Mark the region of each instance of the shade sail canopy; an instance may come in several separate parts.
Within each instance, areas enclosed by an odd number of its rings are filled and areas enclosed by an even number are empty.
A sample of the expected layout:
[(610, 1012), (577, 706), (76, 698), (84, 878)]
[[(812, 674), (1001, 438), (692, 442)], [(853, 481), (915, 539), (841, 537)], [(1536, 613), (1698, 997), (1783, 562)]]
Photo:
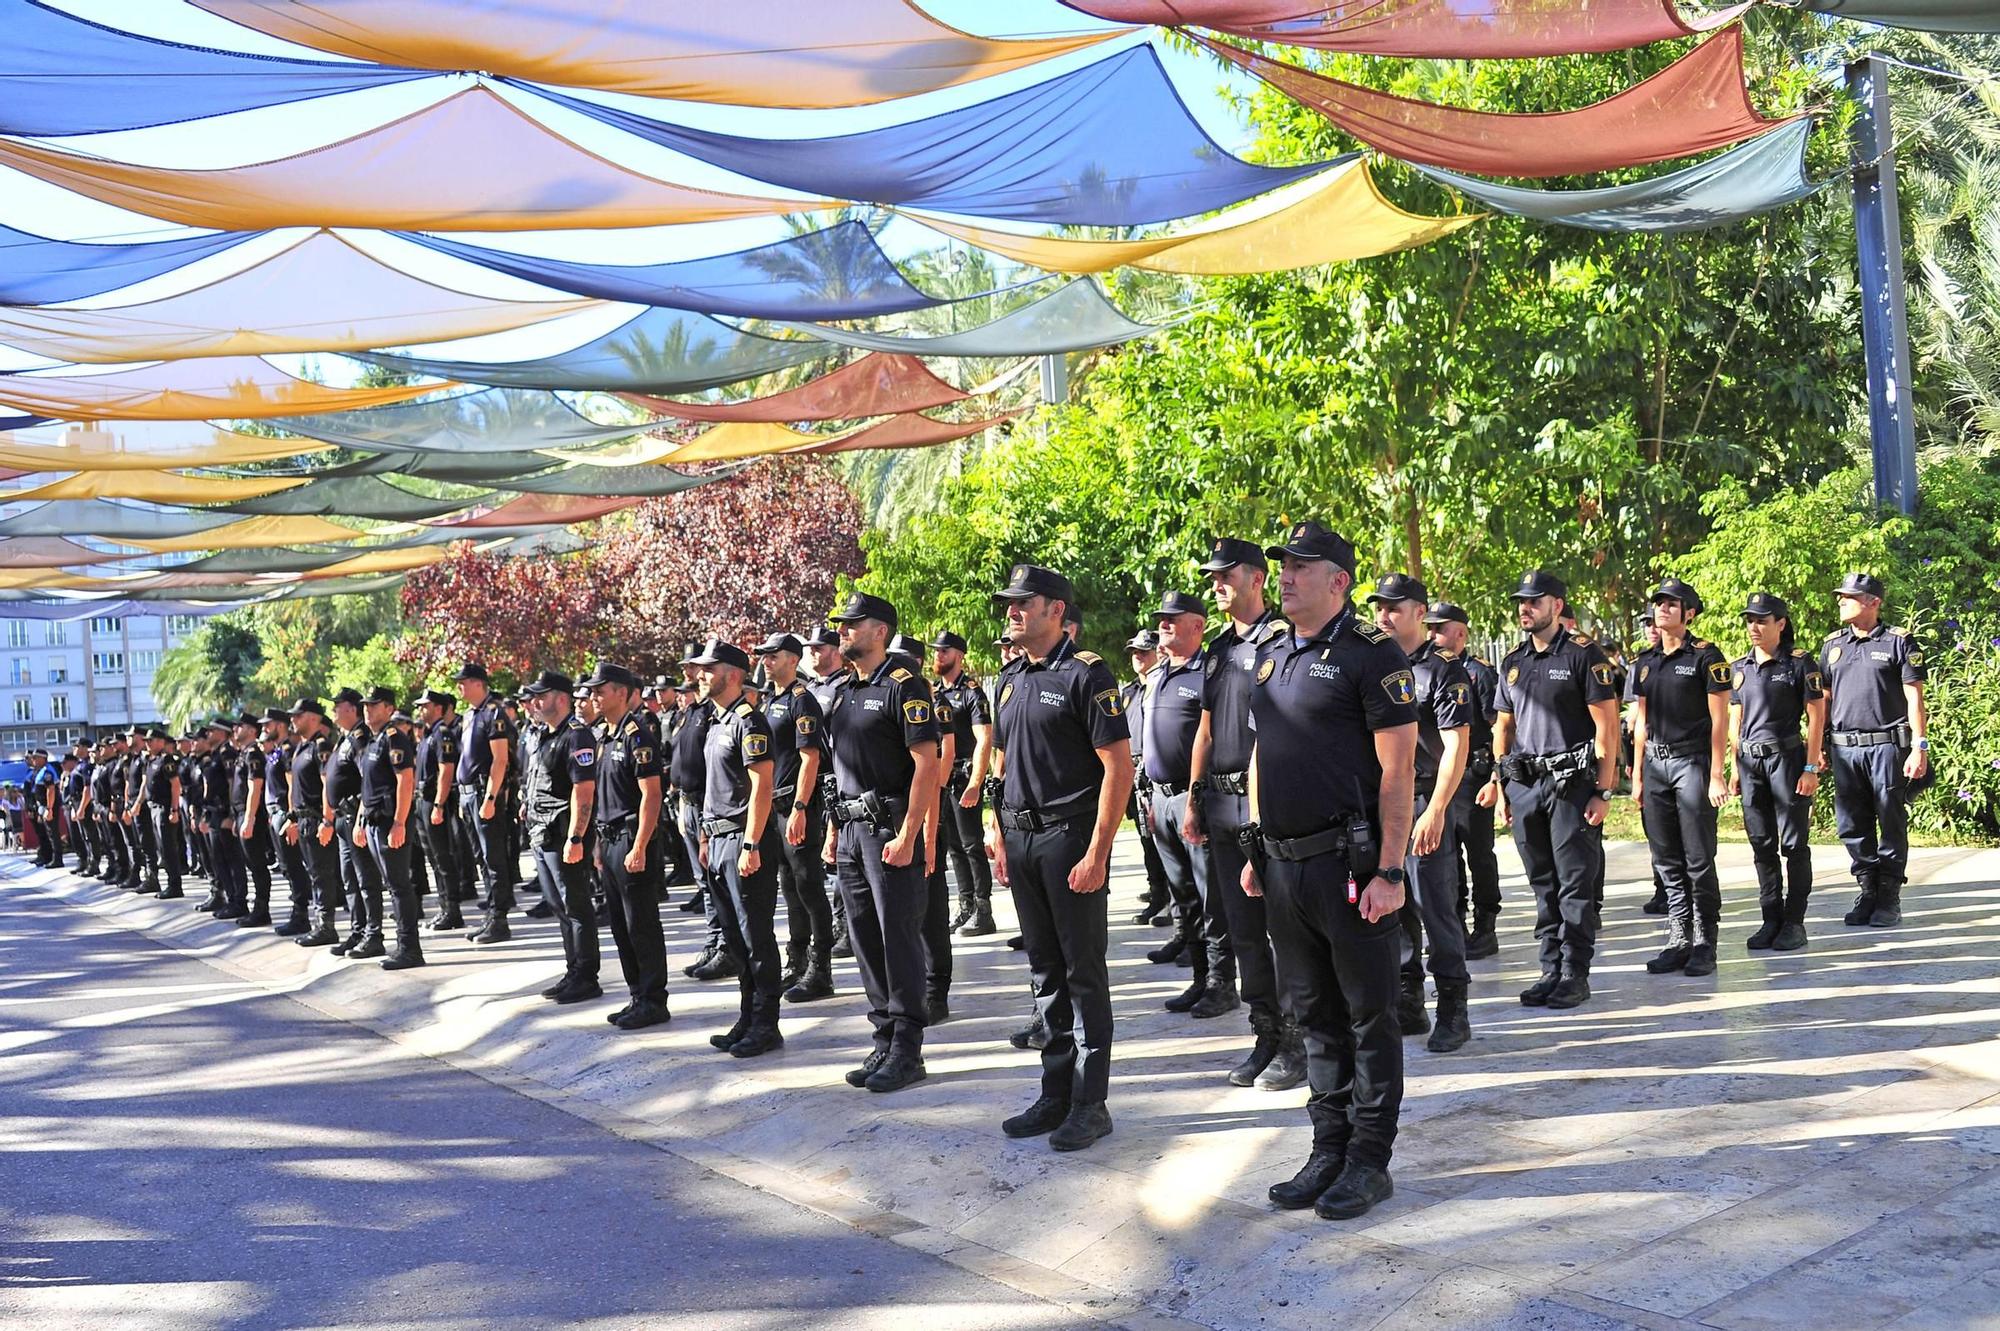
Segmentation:
[(1608, 99), (1580, 109), (1540, 114), (1495, 113), (1439, 106), (1364, 88), (1202, 37), (1197, 41), (1316, 111), (1359, 140), (1403, 161), (1480, 174), (1531, 178), (1583, 174), (1691, 156), (1739, 142), (1783, 123), (1759, 115), (1750, 104), (1744, 81), (1741, 27), (1730, 27), (1647, 80)]
[(300, 573), (322, 569), (353, 557), (353, 549), (291, 549), (253, 548), (221, 550), (176, 566), (181, 571), (242, 575)]
[(541, 94), (600, 122), (751, 178), (799, 191), (983, 217), (1094, 225), (1133, 225), (1192, 216), (1237, 203), (1315, 172), (1323, 163), (1274, 168), (1243, 162), (1209, 138), (1190, 114), (1150, 45), (1139, 45), (1018, 92), (913, 121), (841, 136), (800, 139), (753, 138), (685, 127), (546, 90)]
[(658, 393), (690, 393), (730, 384), (828, 357), (833, 353), (825, 341), (783, 341), (744, 332), (704, 315), (657, 307), (579, 347), (532, 360), (503, 362), (470, 362), (392, 354), (366, 354), (355, 357), (388, 369), (480, 384), (578, 391), (636, 391)]
[(25, 512), (0, 520), (0, 536), (88, 536), (136, 544), (138, 539), (163, 539), (200, 533), (229, 524), (233, 519), (228, 515), (169, 509), (144, 508), (106, 500), (61, 500), (40, 503)]
[(1008, 422), (1024, 414), (1024, 408), (985, 418), (961, 422), (943, 422), (917, 415), (899, 416), (854, 432), (836, 442), (806, 447), (799, 451), (812, 454), (929, 447), (959, 440)]
[(14, 415), (0, 414), (0, 433), (29, 428), (38, 425), (47, 423), (51, 418), (31, 415)]
[(297, 478), (244, 478), (190, 475), (169, 471), (112, 470), (82, 472), (23, 491), (8, 492), (4, 497), (11, 502), (124, 498), (175, 504), (208, 504), (250, 500), (304, 484)]
[(572, 554), (591, 547), (594, 543), (563, 528), (550, 528), (531, 535), (516, 537), (496, 546), (487, 549), (494, 557), (525, 557)]
[(473, 392), (335, 414), (288, 417), (273, 420), (273, 426), (332, 444), (397, 452), (513, 452), (537, 448), (582, 446), (642, 433), (647, 424), (602, 426), (581, 415), (550, 391), (491, 388)]
[(220, 613), (222, 608), (184, 601), (164, 599), (159, 603), (141, 603), (129, 598), (80, 599), (70, 598), (45, 599), (30, 591), (0, 591), (0, 599), (9, 602), (6, 617), (63, 622), (71, 622), (99, 616), (118, 617), (136, 614), (152, 615), (183, 614), (202, 616)]
[(29, 472), (161, 471), (182, 468), (226, 466), (288, 458), (298, 454), (330, 451), (330, 446), (309, 440), (277, 440), (214, 429), (211, 440), (183, 449), (123, 450), (115, 436), (94, 431), (72, 430), (60, 446), (0, 444), (0, 465)]
[(299, 379), (256, 357), (216, 357), (164, 363), (130, 370), (83, 376), (43, 373), (0, 375), (0, 404), (59, 418), (83, 420), (203, 420), (217, 418), (266, 418), (297, 413), (334, 411), (404, 401), (436, 390), (444, 385), (427, 384), (377, 388), (333, 388)]
[(1256, 215), (1243, 220), (1230, 213), (1175, 234), (1128, 240), (1098, 240), (1021, 236), (939, 219), (920, 218), (927, 226), (976, 246), (1046, 270), (1078, 274), (1100, 273), (1121, 266), (1199, 275), (1262, 273), (1372, 257), (1429, 243), (1477, 220), (1477, 216), (1425, 217), (1398, 208), (1380, 193), (1364, 160), (1358, 159), (1290, 189), (1270, 208), (1262, 201), (1247, 208)]
[(660, 414), (688, 421), (717, 423), (731, 421), (790, 422), (857, 419), (936, 407), (964, 399), (968, 394), (939, 379), (915, 357), (871, 352), (840, 368), (786, 391), (735, 403), (685, 403), (653, 396), (626, 394), (627, 399)]
[(202, 549), (251, 548), (276, 545), (346, 541), (364, 536), (364, 532), (334, 524), (317, 517), (270, 516), (231, 520), (228, 514), (205, 514), (204, 517), (222, 517), (225, 524), (176, 537), (133, 539), (125, 542), (156, 553)]
[(139, 557), (135, 554), (116, 554), (95, 550), (64, 537), (11, 537), (0, 539), (0, 569), (54, 568), (112, 563)]
[[(84, 243), (50, 239), (0, 225), (0, 305), (39, 305), (75, 300), (129, 286), (227, 250), (252, 238), (246, 233), (222, 233), (136, 243)], [(5, 76), (0, 74), (0, 88), (4, 88)], [(4, 9), (8, 0), (0, 0), (0, 9)]]
[(731, 473), (731, 469), (721, 469), (701, 474), (689, 474), (658, 466), (608, 467), (576, 465), (530, 477), (517, 478), (498, 483), (495, 488), (506, 491), (537, 494), (579, 496), (629, 496), (650, 497), (677, 493), (720, 479)]
[(1609, 232), (1686, 231), (1726, 224), (1778, 208), (1806, 197), (1823, 187), (1806, 176), (1805, 154), (1813, 123), (1801, 119), (1693, 166), (1649, 180), (1590, 190), (1535, 190), (1498, 184), (1432, 168), (1416, 169), (1500, 212), (1564, 225)]
[(482, 86), (347, 139), (291, 157), (222, 169), (192, 170), (148, 167), (18, 142), (0, 142), (0, 164), (99, 201), (185, 225), (226, 230), (253, 230), (295, 226), (478, 231), (641, 226), (770, 215), (815, 208), (813, 201), (760, 199), (687, 187), (633, 173), (582, 148), (531, 119)]
[(337, 595), (355, 595), (379, 593), (401, 587), (407, 575), (398, 573), (382, 576), (368, 576), (321, 579), (304, 579), (285, 586), (258, 599), (271, 602)]
[(291, 483), (297, 488), (229, 505), (230, 512), (255, 515), (338, 517), (386, 520), (415, 520), (442, 516), (481, 502), (484, 497), (444, 498), (419, 495), (372, 476), (353, 476)]
[(319, 477), (404, 475), (465, 484), (481, 484), (522, 477), (560, 465), (559, 458), (540, 452), (528, 450), (488, 453), (446, 453), (382, 452), (311, 473)]
[(695, 259), (640, 266), (595, 264), (540, 258), (415, 233), (404, 237), (418, 245), (544, 286), (609, 300), (750, 318), (859, 319), (947, 304), (911, 286), (860, 221), (849, 222), (742, 251)]
[(523, 494), (483, 514), (440, 525), (442, 530), (451, 531), (469, 529), (468, 538), (483, 536), (480, 529), (544, 526), (562, 526), (596, 519), (643, 502), (640, 497), (612, 497), (592, 498)]
[(441, 547), (398, 550), (377, 550), (356, 555), (307, 574), (309, 578), (343, 577), (402, 572), (424, 567), (445, 560), (449, 552)]
[(1132, 321), (1115, 308), (1094, 282), (1083, 280), (1067, 284), (1039, 300), (985, 324), (961, 332), (932, 336), (904, 333), (878, 333), (811, 323), (785, 322), (782, 326), (809, 336), (855, 348), (934, 357), (977, 357), (990, 358), (1043, 355), (1113, 345), (1155, 332), (1154, 326)]
[(1943, 32), (2000, 32), (2000, 9), (1989, 0), (1801, 0), (1805, 9), (1858, 21), (1896, 27)]
[(1671, 0), (1597, 0), (1551, 4), (1546, 0), (1351, 0), (1320, 6), (1305, 0), (1063, 0), (1071, 9), (1116, 22), (1198, 26), (1251, 39), (1329, 50), (1392, 56), (1439, 58), (1512, 58), (1614, 51), (1687, 36), (1725, 24), (1748, 8), (1746, 4), (1691, 21), (1680, 16)]
[(665, 448), (656, 461), (674, 464), (725, 461), (767, 456), (800, 450), (816, 445), (829, 444), (852, 437), (865, 427), (855, 427), (832, 433), (812, 433), (775, 423), (731, 422), (714, 426), (695, 439), (683, 444)]
[(0, 342), (58, 359), (90, 363), (353, 350), (472, 337), (509, 330), (598, 306), (591, 300), (503, 301), (485, 299), (425, 282), (377, 261), (334, 234), (316, 231), (273, 257), (194, 290), (140, 304), (84, 309), (44, 308), (0, 310)]
[(283, 0), (194, 0), (203, 8), (244, 25), (304, 46), (360, 59), (425, 69), (481, 70), (549, 83), (694, 101), (781, 107), (830, 107), (878, 103), (996, 75), (1095, 44), (1118, 34), (1102, 30), (1038, 40), (995, 40), (977, 37), (939, 23), (905, 0), (761, 0), (756, 4), (658, 4), (637, 0), (321, 0), (307, 6)]
[(6, 35), (0, 52), (0, 134), (52, 136), (113, 131), (196, 119), (425, 77), (425, 71), (365, 64), (273, 58), (157, 40), (96, 24), (32, 0), (0, 0), (0, 32)]

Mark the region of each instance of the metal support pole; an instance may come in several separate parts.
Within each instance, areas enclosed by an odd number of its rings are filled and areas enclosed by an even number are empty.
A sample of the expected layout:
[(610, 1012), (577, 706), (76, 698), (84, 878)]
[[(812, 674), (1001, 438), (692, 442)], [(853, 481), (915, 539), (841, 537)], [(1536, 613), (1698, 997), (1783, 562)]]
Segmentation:
[(1913, 410), (1910, 381), (1912, 359), (1908, 338), (1903, 257), (1887, 68), (1882, 58), (1870, 56), (1848, 64), (1845, 83), (1861, 108), (1854, 125), (1852, 197), (1857, 235), (1870, 428), (1877, 505), (1911, 515), (1918, 505)]
[(1059, 404), (1068, 400), (1068, 380), (1066, 355), (1062, 353), (1051, 354), (1040, 357), (1040, 378), (1042, 400), (1048, 404)]

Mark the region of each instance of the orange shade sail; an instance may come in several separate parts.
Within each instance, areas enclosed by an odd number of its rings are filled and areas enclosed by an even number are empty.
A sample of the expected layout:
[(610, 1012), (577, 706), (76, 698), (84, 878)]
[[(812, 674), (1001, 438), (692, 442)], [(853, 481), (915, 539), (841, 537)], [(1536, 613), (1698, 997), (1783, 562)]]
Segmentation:
[(117, 470), (81, 472), (25, 491), (8, 492), (5, 497), (11, 501), (74, 499), (133, 499), (166, 504), (218, 504), (256, 498), (306, 484), (306, 478), (248, 478), (190, 475), (167, 471)]
[(637, 394), (620, 395), (659, 414), (695, 422), (789, 422), (852, 419), (925, 409), (961, 400), (969, 395), (938, 378), (917, 357), (886, 353), (869, 353), (849, 364), (791, 389), (754, 399), (730, 403), (691, 403)]
[[(335, 388), (300, 379), (257, 357), (215, 357), (173, 362), (95, 375), (17, 374), (0, 376), (0, 404), (51, 417), (74, 420), (204, 420), (216, 418), (262, 418), (353, 409), (405, 401), (449, 385), (425, 384), (375, 388)], [(309, 444), (291, 451), (307, 451)]]
[(1025, 408), (977, 420), (962, 422), (942, 422), (914, 414), (896, 417), (852, 433), (839, 441), (800, 449), (801, 453), (824, 454), (871, 450), (917, 448), (934, 446), (962, 439), (1013, 420), (1027, 412)]

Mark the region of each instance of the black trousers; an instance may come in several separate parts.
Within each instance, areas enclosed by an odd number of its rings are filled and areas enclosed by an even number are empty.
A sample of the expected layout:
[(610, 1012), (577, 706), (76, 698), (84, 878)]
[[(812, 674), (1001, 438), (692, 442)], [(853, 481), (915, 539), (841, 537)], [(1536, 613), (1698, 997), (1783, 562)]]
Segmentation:
[(268, 911), (272, 889), (271, 860), (272, 843), (269, 822), (260, 816), (250, 838), (245, 840), (237, 833), (237, 844), (250, 880), (249, 904), (252, 909)]
[(136, 888), (143, 879), (147, 868), (149, 853), (147, 848), (150, 835), (150, 824), (142, 806), (129, 824), (119, 820), (119, 830), (125, 841), (127, 849), (126, 883)]
[(271, 815), (267, 806), (266, 827), (273, 829), (270, 834), (279, 866), (287, 881), (291, 913), (300, 919), (308, 918), (313, 900), (313, 885), (303, 844), (291, 845), (284, 833), (284, 827), (288, 825), (289, 816), (283, 814)]
[(549, 829), (528, 829), (528, 840), (541, 896), (557, 919), (564, 955), (566, 977), (594, 982), (600, 978), (601, 958), (591, 865), (593, 846), (587, 833), (581, 860), (575, 864), (564, 863), (568, 834), (567, 817)]
[(211, 871), (211, 891), (221, 897), (231, 909), (239, 912), (248, 910), (248, 867), (244, 848), (240, 837), (226, 827), (220, 815), (210, 812), (207, 823), (209, 830), (203, 838)]
[(335, 821), (337, 853), (340, 873), (350, 916), (350, 936), (356, 940), (379, 939), (383, 934), (385, 882), (379, 863), (366, 845), (357, 847), (353, 842), (354, 828), (367, 825), (359, 813), (337, 812)]
[(1308, 1110), (1313, 1126), (1315, 1148), (1342, 1153), (1353, 1162), (1386, 1167), (1391, 1157), (1404, 1090), (1402, 1037), (1395, 1013), (1403, 926), (1396, 912), (1370, 925), (1347, 896), (1349, 866), (1338, 853), (1296, 862), (1268, 859), (1262, 876), (1284, 1014), (1302, 1028), (1307, 1056)]
[(738, 963), (740, 1004), (739, 1015), (743, 1021), (776, 1028), (784, 985), (783, 971), (775, 936), (775, 917), (782, 838), (772, 820), (760, 845), (760, 868), (747, 877), (739, 872), (739, 855), (745, 843), (744, 832), (715, 833), (708, 838), (708, 883), (717, 902), (725, 949)]
[(1803, 773), (1805, 754), (1803, 746), (1755, 756), (1738, 749), (1737, 766), (1744, 823), (1758, 878), (1760, 907), (1765, 918), (1787, 918), (1802, 924), (1812, 885), (1812, 857), (1809, 843), (1812, 797), (1797, 794), (1797, 784)]
[(1453, 828), (1459, 859), (1456, 869), (1459, 914), (1464, 917), (1470, 911), (1474, 920), (1497, 916), (1501, 909), (1498, 862), (1495, 850), (1497, 810), (1479, 806), (1476, 796), (1479, 784), (1468, 774), (1453, 797), (1454, 824)]
[[(162, 860), (159, 853), (159, 842), (155, 832), (151, 805), (141, 803), (136, 807), (130, 830), (134, 837), (138, 852), (137, 866), (142, 870), (145, 886), (151, 890), (158, 890)], [(141, 876), (135, 873), (135, 882)]]
[(92, 830), (85, 819), (78, 817), (71, 811), (66, 810), (65, 817), (71, 849), (79, 865), (83, 866), (97, 858), (97, 851), (91, 835)]
[[(372, 876), (385, 893), (395, 924), (395, 954), (421, 954), (420, 926), (423, 919), (411, 869), (413, 848), (410, 830), (406, 824), (401, 846), (392, 846), (389, 841), (394, 822), (387, 816), (366, 817), (366, 853), (372, 864)], [(375, 930), (379, 935), (381, 902), (377, 900)]]
[(1155, 791), (1150, 800), (1153, 823), (1153, 839), (1180, 915), (1182, 936), (1200, 951), (1195, 963), (1196, 976), (1213, 975), (1218, 982), (1235, 979), (1235, 961), (1227, 920), (1212, 890), (1209, 855), (1205, 848), (1187, 841), (1181, 830), (1190, 795), (1188, 791), (1169, 796)]
[[(951, 916), (952, 912), (952, 895), (946, 876), (946, 857), (941, 845), (937, 852), (935, 868), (925, 876), (925, 906), (921, 931), (926, 960), (925, 973), (926, 994), (929, 999), (940, 999), (948, 995), (953, 973)], [(940, 807), (938, 837), (944, 837), (944, 827), (951, 822), (950, 815)]]
[(149, 863), (149, 885), (157, 887), (159, 868), (164, 867), (169, 891), (180, 892), (185, 855), (183, 829), (178, 822), (170, 821), (171, 814), (167, 806), (150, 804), (145, 807), (150, 825), (154, 856)]
[(889, 867), (883, 860), (883, 849), (895, 838), (893, 833), (858, 821), (839, 828), (836, 866), (837, 882), (845, 906), (851, 944), (869, 1006), (876, 1048), (919, 1053), (927, 1020), (925, 993), (927, 958), (922, 929), (928, 898), (920, 836), (910, 864)]
[(1067, 879), (1088, 850), (1093, 815), (1086, 814), (1041, 831), (1002, 830), (1008, 882), (1027, 951), (1036, 1008), (1049, 1033), (1042, 1054), (1042, 1094), (1069, 1102), (1101, 1102), (1107, 1098), (1113, 1027), (1106, 956), (1108, 925), (1108, 885), (1089, 893), (1073, 893)]
[(37, 805), (30, 808), (30, 821), (36, 840), (36, 864), (40, 867), (61, 866), (62, 848), (41, 806)]
[(1718, 811), (1708, 798), (1710, 763), (1708, 752), (1678, 757), (1657, 756), (1649, 745), (1643, 760), (1643, 797), (1646, 830), (1655, 874), (1666, 889), (1670, 946), (1716, 945), (1721, 902), (1715, 861)]
[(319, 833), (322, 825), (317, 817), (299, 820), (300, 838), (299, 848), (314, 890), (317, 917), (313, 922), (316, 929), (331, 929), (340, 903), (344, 898), (337, 833), (326, 845), (321, 843)]
[(480, 816), (484, 790), (468, 786), (460, 788), (460, 811), (474, 854), (485, 906), (491, 915), (503, 916), (515, 906), (514, 887), (518, 870), (518, 860), (509, 865), (510, 833), (505, 819), (504, 799), (497, 803), (495, 817), (483, 820)]
[(832, 941), (832, 916), (826, 882), (826, 868), (822, 853), (826, 825), (819, 799), (807, 805), (805, 841), (796, 847), (783, 840), (782, 825), (789, 811), (782, 816), (774, 803), (772, 822), (779, 825), (780, 858), (777, 865), (779, 883), (786, 906), (788, 933), (788, 954), (824, 963), (830, 956)]
[(664, 1006), (668, 1000), (667, 961), (659, 907), (664, 893), (662, 868), (656, 855), (647, 853), (643, 868), (634, 874), (624, 864), (635, 844), (638, 822), (635, 816), (613, 824), (599, 824), (598, 854), (613, 938), (628, 991), (635, 1005)]
[[(1403, 972), (1420, 984), (1425, 965), (1425, 940), (1427, 936), (1429, 972), (1438, 982), (1463, 986), (1470, 982), (1465, 957), (1466, 944), (1465, 925), (1457, 904), (1457, 853), (1454, 819), (1447, 819), (1439, 846), (1429, 855), (1406, 858), (1406, 907), (1399, 912), (1408, 946), (1403, 957)], [(1430, 805), (1429, 789), (1434, 777), (1419, 776), (1413, 816), (1420, 818)]]
[(96, 837), (103, 853), (103, 879), (112, 882), (123, 882), (129, 874), (129, 846), (122, 829), (109, 814), (99, 810), (93, 810), (92, 817)]
[(1248, 896), (1240, 886), (1246, 856), (1236, 834), (1247, 824), (1247, 797), (1208, 789), (1203, 795), (1208, 857), (1210, 861), (1211, 899), (1221, 903), (1238, 974), (1241, 998), (1253, 1015), (1275, 1019), (1280, 1016), (1274, 953), (1269, 933), (1265, 898)]
[(1831, 746), (1830, 753), (1834, 784), (1836, 824), (1839, 836), (1849, 853), (1854, 876), (1866, 887), (1874, 884), (1901, 885), (1908, 877), (1907, 800), (1901, 750), (1892, 743), (1865, 746)]
[(1165, 870), (1154, 842), (1148, 820), (1143, 811), (1151, 801), (1142, 804), (1136, 789), (1128, 800), (1127, 815), (1138, 834), (1146, 876), (1147, 890), (1144, 899), (1149, 909), (1155, 912), (1165, 907), (1171, 899)]
[(1576, 781), (1567, 793), (1559, 793), (1555, 779), (1544, 775), (1529, 783), (1507, 781), (1506, 792), (1513, 819), (1513, 834), (1537, 908), (1536, 934), (1543, 973), (1588, 977), (1600, 921), (1598, 886), (1603, 870), (1602, 830), (1585, 822), (1584, 811), (1594, 792), (1588, 781)]
[(959, 804), (969, 782), (969, 771), (955, 770), (941, 791), (940, 844), (940, 873), (947, 859), (957, 885), (957, 898), (961, 907), (990, 907), (992, 892), (991, 868), (984, 851), (983, 798), (968, 810)]
[[(461, 835), (457, 826), (459, 814), (456, 804), (449, 801), (441, 805), (426, 799), (417, 799), (414, 819), (428, 857), (440, 908), (447, 908), (461, 896), (460, 888), (470, 888), (471, 866), (465, 862)], [(437, 823), (432, 822), (433, 811), (442, 819)]]

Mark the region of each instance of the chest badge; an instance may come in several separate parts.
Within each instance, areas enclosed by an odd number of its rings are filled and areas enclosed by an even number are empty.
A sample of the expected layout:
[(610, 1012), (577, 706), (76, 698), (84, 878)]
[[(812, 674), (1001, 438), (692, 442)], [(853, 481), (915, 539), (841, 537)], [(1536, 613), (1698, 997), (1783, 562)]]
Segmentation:
[(1003, 706), (1009, 701), (1014, 691), (1014, 687), (1011, 683), (1002, 688), (998, 702)]
[(1642, 685), (1646, 682), (1650, 674), (1650, 665), (1641, 665), (1639, 673), (1639, 681)]
[(1733, 683), (1734, 687), (1740, 690), (1743, 686), (1746, 678), (1744, 672), (1739, 671), (1734, 674)]
[(1843, 649), (1839, 646), (1835, 646), (1830, 649), (1828, 655), (1828, 661), (1829, 665), (1837, 663), (1841, 657)]
[(1260, 684), (1268, 680), (1275, 668), (1275, 658), (1267, 658), (1257, 667), (1256, 682)]
[(1506, 678), (1509, 687), (1514, 686), (1518, 681), (1520, 671), (1518, 667), (1509, 667)]

